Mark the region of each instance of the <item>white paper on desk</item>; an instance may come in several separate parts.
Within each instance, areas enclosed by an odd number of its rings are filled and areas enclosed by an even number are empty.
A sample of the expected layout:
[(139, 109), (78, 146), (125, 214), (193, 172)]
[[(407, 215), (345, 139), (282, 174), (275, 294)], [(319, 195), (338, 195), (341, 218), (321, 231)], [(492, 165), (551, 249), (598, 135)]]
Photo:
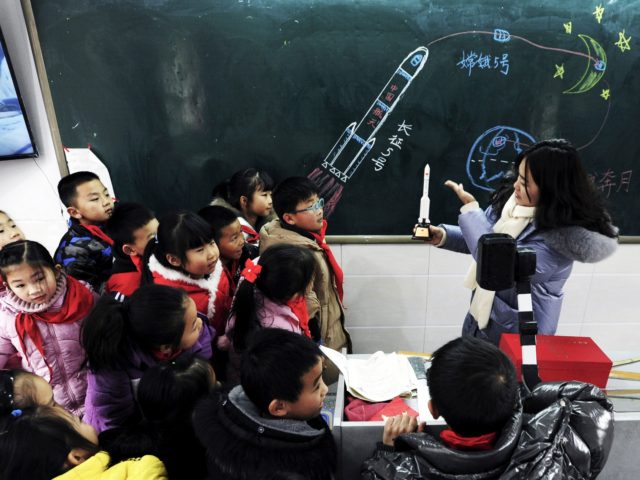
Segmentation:
[(399, 395), (410, 393), (417, 385), (415, 375), (406, 357), (392, 353), (386, 354), (380, 351), (375, 353), (366, 359), (348, 358), (336, 351), (325, 347), (321, 347), (323, 352), (336, 366), (343, 374), (347, 390), (353, 395), (366, 401), (379, 402), (387, 401)]

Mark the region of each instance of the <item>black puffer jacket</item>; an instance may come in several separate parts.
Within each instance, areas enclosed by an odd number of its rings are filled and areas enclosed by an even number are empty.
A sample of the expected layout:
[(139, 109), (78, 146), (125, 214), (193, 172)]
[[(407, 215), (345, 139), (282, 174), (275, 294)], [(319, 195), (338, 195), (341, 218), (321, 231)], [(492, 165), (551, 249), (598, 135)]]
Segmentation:
[(471, 452), (450, 449), (429, 433), (406, 434), (396, 439), (394, 450), (379, 446), (373, 457), (364, 462), (361, 472), (363, 479), (371, 480), (376, 479), (412, 480), (425, 479), (485, 480), (492, 479), (512, 480), (516, 479), (575, 480), (596, 478), (605, 465), (613, 440), (613, 407), (601, 390), (594, 386), (578, 382), (540, 384), (524, 399), (522, 409), (518, 409), (504, 428), (493, 450), (484, 452)]
[(334, 478), (337, 462), (336, 448), (331, 432), (320, 416), (310, 421), (283, 419), (262, 416), (244, 392), (241, 386), (235, 386), (228, 395), (218, 391), (213, 393), (198, 405), (194, 414), (194, 426), (197, 436), (206, 449), (208, 475), (209, 479), (242, 480), (253, 480), (275, 472), (291, 475), (297, 475), (306, 480), (329, 480)]

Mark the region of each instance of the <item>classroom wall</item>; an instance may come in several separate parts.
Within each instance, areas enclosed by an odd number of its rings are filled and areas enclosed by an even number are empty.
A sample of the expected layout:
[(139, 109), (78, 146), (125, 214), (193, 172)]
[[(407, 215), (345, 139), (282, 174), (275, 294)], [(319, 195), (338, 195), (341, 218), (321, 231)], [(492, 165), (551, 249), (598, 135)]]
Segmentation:
[(66, 224), (62, 215), (62, 206), (58, 198), (56, 187), (60, 174), (42, 95), (22, 10), (19, 0), (1, 0), (0, 5), (0, 22), (23, 101), (39, 153), (39, 158), (4, 161), (0, 162), (0, 210), (6, 210), (23, 230), (28, 238), (40, 241), (53, 253), (61, 236), (66, 230)]
[[(399, 349), (430, 352), (446, 341), (459, 335), (461, 324), (468, 307), (470, 292), (461, 285), (469, 264), (469, 257), (418, 244), (384, 245), (362, 245), (346, 244), (332, 246), (345, 272), (345, 294), (348, 326), (357, 352), (391, 351)], [(66, 228), (55, 187), (60, 177), (28, 37), (19, 0), (2, 0), (0, 4), (0, 20), (40, 155), (37, 159), (0, 162), (0, 208), (9, 211), (29, 237), (40, 241), (53, 251)], [(609, 259), (596, 265), (576, 264), (566, 287), (566, 295), (559, 328), (559, 334), (592, 336), (605, 350), (637, 350), (640, 340), (640, 245), (625, 244)]]
[[(391, 351), (399, 349), (431, 352), (448, 340), (458, 336), (469, 304), (470, 291), (462, 285), (469, 263), (470, 256), (455, 253), (423, 245), (339, 245), (333, 246), (345, 272), (345, 302), (347, 309), (347, 325), (353, 339), (355, 352), (362, 353), (380, 350)], [(574, 264), (573, 272), (566, 285), (564, 302), (558, 329), (558, 334), (591, 336), (605, 351), (622, 350), (637, 351), (640, 339), (640, 244), (622, 244), (611, 258), (597, 264)]]

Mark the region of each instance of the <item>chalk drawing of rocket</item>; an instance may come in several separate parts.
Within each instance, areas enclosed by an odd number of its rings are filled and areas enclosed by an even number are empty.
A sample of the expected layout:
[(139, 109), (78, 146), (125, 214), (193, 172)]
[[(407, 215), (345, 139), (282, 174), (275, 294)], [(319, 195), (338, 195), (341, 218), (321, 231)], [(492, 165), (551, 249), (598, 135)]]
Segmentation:
[(374, 145), (376, 140), (375, 136), (377, 132), (384, 123), (409, 87), (426, 63), (428, 56), (428, 49), (422, 46), (409, 53), (396, 70), (359, 123), (354, 122), (348, 125), (343, 133), (320, 165), (307, 176), (318, 185), (321, 197), (325, 199), (324, 215), (328, 218), (334, 210), (342, 194), (345, 185), (362, 163)]

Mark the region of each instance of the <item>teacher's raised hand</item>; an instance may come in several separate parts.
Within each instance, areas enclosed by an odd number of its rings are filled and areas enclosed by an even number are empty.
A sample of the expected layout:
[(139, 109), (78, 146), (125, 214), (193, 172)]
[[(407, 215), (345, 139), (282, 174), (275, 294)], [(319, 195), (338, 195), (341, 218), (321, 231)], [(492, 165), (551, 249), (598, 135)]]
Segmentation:
[(467, 204), (476, 201), (475, 197), (470, 193), (464, 190), (463, 184), (455, 182), (451, 180), (447, 180), (444, 185), (448, 187), (455, 192), (458, 197), (463, 204)]

